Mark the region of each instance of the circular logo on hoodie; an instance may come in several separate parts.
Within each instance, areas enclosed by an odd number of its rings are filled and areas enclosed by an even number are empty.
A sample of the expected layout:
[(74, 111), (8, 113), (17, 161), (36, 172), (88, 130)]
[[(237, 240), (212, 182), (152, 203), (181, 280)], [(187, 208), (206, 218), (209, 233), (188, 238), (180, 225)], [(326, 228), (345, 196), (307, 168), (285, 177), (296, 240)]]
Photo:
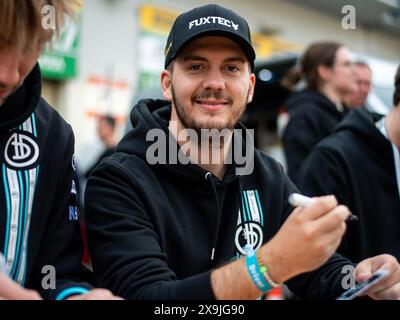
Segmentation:
[(237, 249), (242, 255), (246, 255), (245, 245), (249, 245), (255, 250), (259, 248), (262, 244), (263, 238), (263, 232), (261, 226), (256, 222), (252, 221), (248, 221), (241, 224), (237, 227), (235, 238), (235, 245)]
[(10, 137), (6, 144), (4, 158), (9, 167), (12, 167), (17, 169), (22, 168), (28, 167), (34, 164), (37, 160), (39, 156), (39, 148), (34, 136), (30, 135), (26, 133), (14, 132)]

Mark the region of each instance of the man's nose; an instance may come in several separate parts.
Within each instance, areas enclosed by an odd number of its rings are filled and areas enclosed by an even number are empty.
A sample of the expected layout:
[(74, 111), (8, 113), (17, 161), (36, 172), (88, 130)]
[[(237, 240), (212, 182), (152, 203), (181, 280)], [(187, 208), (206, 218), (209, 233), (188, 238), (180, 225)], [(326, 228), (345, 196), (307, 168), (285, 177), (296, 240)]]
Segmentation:
[(225, 80), (220, 70), (210, 70), (207, 74), (205, 79), (203, 83), (203, 87), (204, 89), (215, 90), (224, 90), (225, 88)]
[(1, 54), (0, 65), (0, 86), (5, 87), (13, 87), (19, 84), (20, 80), (19, 66), (18, 57), (15, 52), (10, 51), (5, 54)]

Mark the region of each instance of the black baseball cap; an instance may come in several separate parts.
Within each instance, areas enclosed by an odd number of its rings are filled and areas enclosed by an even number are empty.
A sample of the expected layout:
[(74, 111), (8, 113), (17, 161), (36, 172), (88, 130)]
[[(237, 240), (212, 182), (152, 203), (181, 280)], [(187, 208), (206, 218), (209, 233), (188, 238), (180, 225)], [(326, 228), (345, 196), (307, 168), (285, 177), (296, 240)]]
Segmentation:
[(252, 45), (249, 26), (246, 20), (231, 10), (215, 4), (211, 4), (195, 8), (178, 16), (173, 25), (169, 34), (165, 51), (165, 68), (167, 68), (171, 61), (175, 59), (180, 49), (189, 42), (197, 38), (207, 36), (221, 36), (229, 38), (237, 43), (242, 49), (246, 55), (250, 63), (252, 71), (254, 68), (255, 52)]

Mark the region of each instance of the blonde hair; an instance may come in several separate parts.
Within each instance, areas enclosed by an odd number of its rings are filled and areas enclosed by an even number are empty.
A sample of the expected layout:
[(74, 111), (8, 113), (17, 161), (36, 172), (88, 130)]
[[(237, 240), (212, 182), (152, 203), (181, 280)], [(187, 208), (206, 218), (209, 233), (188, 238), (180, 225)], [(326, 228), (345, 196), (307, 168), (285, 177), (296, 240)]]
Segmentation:
[[(39, 45), (42, 45), (51, 40), (54, 34), (58, 34), (63, 24), (65, 15), (72, 15), (72, 11), (76, 1), (74, 0), (0, 0), (0, 48), (8, 46), (16, 46), (24, 50), (28, 50), (30, 48), (34, 48)], [(47, 5), (52, 5), (55, 9), (55, 30), (51, 29), (46, 30), (42, 25), (42, 20), (44, 16), (42, 13), (42, 8)]]

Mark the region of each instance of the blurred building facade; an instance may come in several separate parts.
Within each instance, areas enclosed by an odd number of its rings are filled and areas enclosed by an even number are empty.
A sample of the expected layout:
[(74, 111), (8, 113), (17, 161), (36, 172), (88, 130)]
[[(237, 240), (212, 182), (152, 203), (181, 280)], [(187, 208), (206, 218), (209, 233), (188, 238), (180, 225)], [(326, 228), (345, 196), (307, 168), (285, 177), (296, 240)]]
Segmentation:
[[(159, 74), (163, 65), (163, 54), (167, 34), (173, 21), (178, 14), (191, 8), (209, 3), (209, 1), (177, 0), (142, 1), (138, 0), (85, 0), (76, 21), (70, 23), (63, 32), (60, 40), (40, 60), (43, 71), (43, 95), (65, 118), (73, 127), (76, 138), (76, 152), (83, 162), (90, 162), (91, 157), (95, 158), (96, 154), (89, 153), (87, 146), (96, 146), (96, 115), (110, 114), (116, 117), (122, 125), (125, 122), (133, 105), (134, 98), (159, 86)], [(248, 0), (214, 1), (215, 3), (229, 7), (246, 18), (253, 32), (253, 40), (256, 48), (258, 59), (267, 59), (273, 55), (294, 52), (301, 52), (303, 48), (313, 41), (328, 39), (342, 42), (353, 51), (383, 60), (400, 61), (400, 24), (396, 15), (400, 7), (399, 0), (355, 0), (351, 1), (331, 0)], [(343, 6), (353, 2), (355, 11), (355, 29), (345, 29), (342, 22), (348, 12), (342, 12)], [(124, 130), (121, 124), (120, 133)]]

